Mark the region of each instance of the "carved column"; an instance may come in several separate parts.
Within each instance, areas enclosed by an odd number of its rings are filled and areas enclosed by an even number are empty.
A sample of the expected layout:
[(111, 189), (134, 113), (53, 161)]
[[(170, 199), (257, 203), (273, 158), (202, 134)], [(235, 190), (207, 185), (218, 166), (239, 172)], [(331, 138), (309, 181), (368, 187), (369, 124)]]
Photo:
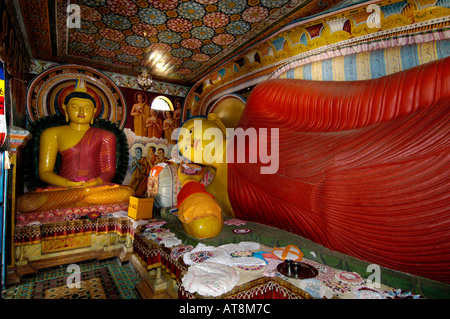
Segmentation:
[[(15, 127), (13, 126), (9, 132), (10, 134), (10, 148), (9, 155), (10, 153), (11, 173), (11, 216), (11, 241), (12, 245), (11, 250), (11, 265), (7, 266), (12, 268), (17, 264), (16, 260), (14, 242), (16, 215), (16, 201), (19, 194), (18, 189), (18, 184), (17, 167), (22, 164), (20, 158), (21, 154), (21, 150), (31, 138), (31, 134), (26, 130), (19, 127)], [(16, 256), (18, 257), (23, 259), (23, 256)]]

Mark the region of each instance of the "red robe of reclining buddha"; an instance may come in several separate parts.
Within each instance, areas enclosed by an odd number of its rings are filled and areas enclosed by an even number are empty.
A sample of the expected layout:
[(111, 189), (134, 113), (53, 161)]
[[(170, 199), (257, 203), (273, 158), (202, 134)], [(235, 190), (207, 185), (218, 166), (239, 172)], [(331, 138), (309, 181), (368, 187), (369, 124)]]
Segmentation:
[(346, 82), (324, 82), (288, 79), (269, 80), (255, 87), (250, 96), (239, 124), (240, 128), (279, 128), (279, 168), (276, 174), (264, 175), (260, 173), (261, 163), (236, 163), (228, 165), (228, 193), (236, 217), (263, 223), (296, 233), (334, 250), (389, 268), (450, 283), (450, 215), (449, 211), (450, 151), (450, 57), (432, 63), (373, 80)]

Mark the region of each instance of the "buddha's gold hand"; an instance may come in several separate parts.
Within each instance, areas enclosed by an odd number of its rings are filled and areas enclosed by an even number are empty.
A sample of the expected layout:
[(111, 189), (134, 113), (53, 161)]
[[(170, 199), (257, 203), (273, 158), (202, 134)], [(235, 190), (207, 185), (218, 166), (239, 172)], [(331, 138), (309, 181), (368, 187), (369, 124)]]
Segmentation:
[(85, 181), (75, 181), (67, 180), (66, 183), (67, 187), (72, 187), (70, 188), (79, 187), (84, 187), (85, 185)]
[(96, 179), (92, 179), (85, 181), (78, 181), (68, 180), (66, 181), (66, 185), (71, 188), (82, 187), (89, 187), (102, 185), (104, 184), (101, 178), (94, 178)]
[(85, 182), (84, 186), (88, 187), (91, 186), (96, 186), (103, 185), (104, 183), (102, 179), (100, 178), (94, 178), (96, 179), (89, 180)]

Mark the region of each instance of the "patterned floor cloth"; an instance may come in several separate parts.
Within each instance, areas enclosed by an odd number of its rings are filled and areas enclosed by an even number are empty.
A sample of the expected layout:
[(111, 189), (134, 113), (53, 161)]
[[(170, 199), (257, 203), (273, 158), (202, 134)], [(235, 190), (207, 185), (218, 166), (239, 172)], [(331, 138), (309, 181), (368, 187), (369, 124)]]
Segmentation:
[[(129, 263), (124, 263), (121, 267), (115, 259), (103, 261), (92, 261), (83, 263), (79, 263), (75, 266), (79, 272), (79, 281), (74, 280), (76, 272), (67, 265), (39, 271), (38, 273), (27, 278), (22, 278), (23, 282), (19, 285), (8, 288), (2, 292), (2, 299), (139, 299), (134, 289), (135, 285), (141, 280), (138, 275)], [(80, 283), (78, 287), (70, 287), (76, 283)]]

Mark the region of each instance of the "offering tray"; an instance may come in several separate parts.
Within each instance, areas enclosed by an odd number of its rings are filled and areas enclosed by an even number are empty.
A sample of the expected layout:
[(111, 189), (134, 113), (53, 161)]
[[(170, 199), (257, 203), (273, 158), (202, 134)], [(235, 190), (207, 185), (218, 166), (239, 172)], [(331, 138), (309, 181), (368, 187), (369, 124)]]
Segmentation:
[(318, 275), (318, 270), (314, 267), (305, 263), (301, 262), (297, 262), (290, 260), (285, 260), (285, 262), (281, 263), (277, 266), (277, 270), (283, 275), (291, 278), (300, 279), (304, 279), (313, 278)]

